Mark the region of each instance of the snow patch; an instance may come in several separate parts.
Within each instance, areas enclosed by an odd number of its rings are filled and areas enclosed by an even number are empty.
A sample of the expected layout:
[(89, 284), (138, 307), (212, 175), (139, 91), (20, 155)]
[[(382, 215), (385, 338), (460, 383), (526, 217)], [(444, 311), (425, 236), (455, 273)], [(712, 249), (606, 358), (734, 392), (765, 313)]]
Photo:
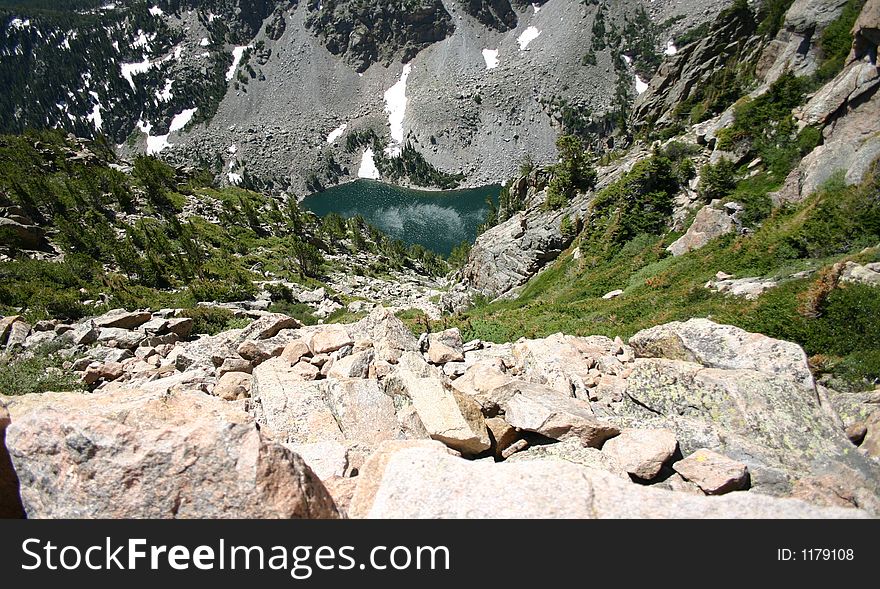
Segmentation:
[(102, 120), (101, 110), (101, 106), (99, 102), (99, 96), (95, 91), (90, 91), (89, 94), (95, 99), (96, 103), (93, 107), (92, 112), (86, 115), (87, 120), (92, 123), (96, 130), (101, 130), (103, 121)]
[(233, 49), (232, 53), (233, 57), (233, 62), (226, 74), (226, 78), (225, 78), (227, 82), (232, 80), (239, 65), (243, 56), (244, 52), (247, 48), (247, 46), (238, 46)]
[(643, 93), (649, 88), (649, 84), (645, 82), (636, 74), (635, 79), (636, 90), (639, 95)]
[(154, 16), (160, 16), (164, 15), (164, 13), (161, 8), (158, 7), (158, 6), (154, 6), (149, 9), (149, 13)]
[(186, 109), (179, 113), (173, 118), (169, 128), (169, 132), (172, 133), (183, 129), (192, 119), (198, 108), (192, 108), (190, 109)]
[(363, 154), (361, 164), (358, 173), (358, 178), (372, 179), (376, 180), (380, 179), (380, 175), (374, 160), (374, 153), (372, 148), (367, 148)]
[(664, 50), (665, 55), (670, 56), (675, 55), (679, 52), (673, 41), (668, 41), (665, 51)]
[(233, 144), (228, 147), (227, 150), (228, 153), (233, 155), (237, 153), (237, 146)]
[(124, 63), (120, 64), (121, 72), (122, 77), (126, 79), (134, 90), (136, 88), (133, 80), (133, 76), (139, 74), (147, 72), (151, 67), (151, 62), (145, 57), (144, 61), (136, 63)]
[(164, 88), (160, 91), (156, 91), (156, 96), (161, 102), (166, 102), (170, 101), (173, 96), (172, 89), (173, 84), (173, 80), (169, 79), (166, 79)]
[(526, 50), (529, 44), (533, 41), (540, 36), (541, 32), (535, 26), (530, 26), (518, 37), (517, 41), (522, 51)]
[(235, 185), (239, 185), (243, 179), (241, 175), (233, 172), (228, 172), (227, 176), (229, 183)]
[(534, 14), (538, 14), (541, 9), (541, 6), (538, 4), (533, 2), (532, 7), (534, 11)]
[(403, 142), (404, 138), (404, 131), (403, 124), (408, 100), (406, 96), (406, 87), (408, 78), (411, 71), (411, 64), (405, 64), (399, 81), (384, 93), (385, 111), (388, 115), (392, 141), (395, 144), (388, 148), (387, 152), (393, 157), (400, 155), (400, 146)]
[(632, 58), (627, 55), (623, 54), (625, 55), (622, 55), (623, 60), (625, 61), (628, 66), (632, 65)]
[(30, 26), (30, 19), (23, 20), (16, 17), (10, 21), (8, 26), (14, 28), (21, 30)]
[(209, 45), (210, 43), (208, 39), (209, 38), (202, 38), (200, 42), (200, 46), (205, 47)]
[(170, 124), (168, 134), (155, 136), (151, 136), (152, 124), (139, 121), (136, 126), (147, 135), (147, 147), (146, 151), (148, 155), (154, 155), (173, 145), (167, 140), (170, 134), (183, 129), (191, 120), (197, 109), (193, 108), (191, 109), (186, 109), (174, 116)]
[(333, 143), (342, 136), (347, 128), (347, 124), (342, 124), (342, 125), (330, 132), (325, 140), (329, 144)]
[(482, 54), (486, 64), (486, 69), (489, 70), (496, 68), (499, 64), (498, 54), (499, 52), (496, 48), (495, 50), (489, 49), (483, 49)]

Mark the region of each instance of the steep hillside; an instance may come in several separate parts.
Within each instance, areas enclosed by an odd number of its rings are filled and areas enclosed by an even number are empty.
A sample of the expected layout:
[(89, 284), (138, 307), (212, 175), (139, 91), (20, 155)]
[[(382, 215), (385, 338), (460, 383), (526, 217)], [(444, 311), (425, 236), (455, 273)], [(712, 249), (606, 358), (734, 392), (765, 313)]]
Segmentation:
[[(629, 335), (650, 325), (693, 317), (707, 317), (802, 344), (814, 360), (813, 368), (842, 388), (862, 389), (880, 382), (880, 278), (880, 205), (878, 180), (880, 79), (876, 59), (876, 3), (797, 1), (770, 34), (768, 24), (741, 2), (722, 15), (704, 37), (667, 60), (637, 103), (632, 122), (644, 138), (633, 149), (596, 164), (596, 182), (576, 186), (570, 169), (589, 165), (570, 158), (549, 169), (533, 171), (513, 183), (490, 227), (477, 241), (460, 273), (462, 283), (443, 298), (447, 308), (465, 310), (474, 300), (479, 304), (456, 320), (466, 337), (499, 341), (557, 333)], [(801, 36), (805, 20), (810, 23), (808, 41)]]
[(561, 0), (541, 2), (414, 0), (402, 3), (338, 1), (187, 0), (154, 2), (82, 3), (65, 7), (3, 4), (0, 77), (8, 89), (0, 103), (3, 132), (19, 132), (26, 128), (59, 127), (82, 136), (107, 135), (122, 154), (153, 153), (177, 163), (205, 166), (222, 182), (298, 195), (366, 174), (372, 156), (383, 180), (399, 184), (443, 187), (493, 184), (511, 177), (526, 156), (544, 164), (556, 161), (555, 139), (560, 132), (578, 132), (597, 144), (629, 141), (623, 123), (632, 101), (659, 64), (659, 56), (675, 49), (674, 41), (712, 17), (728, 2), (612, 2)]
[(22, 314), (31, 321), (51, 318), (78, 319), (109, 307), (224, 307), (241, 314), (251, 310), (281, 309), (311, 324), (360, 299), (419, 307), (434, 315), (429, 299), (437, 294), (433, 278), (447, 271), (446, 262), (431, 252), (391, 240), (360, 218), (345, 220), (334, 214), (321, 220), (299, 208), (296, 203), (232, 187), (217, 190), (211, 186), (210, 177), (190, 169), (175, 169), (149, 156), (141, 156), (130, 166), (119, 163), (105, 144), (83, 142), (53, 131), (0, 138), (0, 312)]

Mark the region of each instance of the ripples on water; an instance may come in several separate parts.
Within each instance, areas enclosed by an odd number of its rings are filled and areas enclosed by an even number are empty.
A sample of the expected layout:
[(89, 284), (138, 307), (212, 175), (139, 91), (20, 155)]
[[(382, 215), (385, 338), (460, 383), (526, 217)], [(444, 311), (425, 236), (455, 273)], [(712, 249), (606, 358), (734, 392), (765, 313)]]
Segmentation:
[(308, 197), (302, 202), (303, 207), (321, 216), (334, 211), (347, 218), (360, 214), (370, 223), (392, 237), (408, 244), (420, 244), (443, 255), (448, 255), (455, 246), (466, 240), (471, 241), (475, 239), (478, 227), (485, 219), (488, 209), (486, 201), (490, 196), (496, 204), (501, 186), (492, 186), (469, 190), (449, 191), (420, 191), (402, 188), (368, 180), (358, 180)]

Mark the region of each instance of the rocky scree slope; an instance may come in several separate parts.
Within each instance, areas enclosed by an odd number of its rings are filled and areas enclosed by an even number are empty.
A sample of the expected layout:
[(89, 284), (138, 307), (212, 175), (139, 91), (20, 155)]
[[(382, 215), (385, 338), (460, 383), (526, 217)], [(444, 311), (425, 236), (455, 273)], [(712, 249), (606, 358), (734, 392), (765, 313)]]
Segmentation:
[[(611, 116), (627, 108), (636, 93), (635, 75), (648, 80), (669, 40), (713, 17), (727, 2), (581, 2), (573, 0), (538, 2), (420, 0), (401, 3), (338, 1), (331, 2), (200, 0), (172, 4), (162, 0), (154, 3), (120, 2), (115, 7), (47, 12), (16, 8), (3, 12), (2, 76), (10, 91), (4, 95), (5, 132), (57, 126), (82, 136), (107, 135), (127, 157), (147, 150), (177, 163), (207, 166), (222, 182), (301, 195), (359, 176), (369, 147), (384, 180), (405, 185), (474, 186), (500, 182), (512, 176), (526, 154), (543, 163), (556, 161), (555, 138), (564, 127), (577, 126), (612, 134)], [(32, 67), (35, 58), (46, 66)]]
[[(191, 324), (172, 313), (114, 311), (81, 323), (23, 336), (23, 341), (53, 339), (91, 392), (45, 393), (1, 398), (0, 510), (8, 517), (214, 517), (320, 518), (359, 517), (798, 518), (867, 517), (878, 512), (877, 411), (863, 425), (868, 430), (860, 451), (847, 438), (833, 406), (813, 382), (803, 351), (796, 345), (703, 320), (661, 325), (629, 340), (561, 335), (498, 345), (478, 341), (464, 342), (456, 329), (415, 337), (393, 314), (379, 307), (355, 324), (308, 327), (285, 315), (267, 313), (242, 328), (210, 336), (191, 336)], [(17, 345), (23, 332), (21, 319), (3, 320), (5, 345)], [(877, 406), (869, 398), (856, 412)]]

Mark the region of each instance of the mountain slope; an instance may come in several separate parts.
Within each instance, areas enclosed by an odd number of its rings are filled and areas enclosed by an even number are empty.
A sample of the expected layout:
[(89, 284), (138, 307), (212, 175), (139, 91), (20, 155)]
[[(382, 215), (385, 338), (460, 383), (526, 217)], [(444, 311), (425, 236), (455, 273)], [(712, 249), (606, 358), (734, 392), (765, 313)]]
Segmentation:
[[(533, 172), (513, 183), (492, 227), (478, 239), (459, 275), (462, 283), (444, 298), (447, 308), (463, 311), (458, 322), (466, 336), (497, 341), (556, 333), (626, 335), (665, 321), (705, 316), (800, 343), (838, 386), (860, 388), (880, 382), (880, 275), (876, 270), (880, 254), (878, 194), (880, 75), (876, 59), (876, 2), (837, 2), (834, 14), (824, 16), (827, 34), (818, 29), (811, 42), (792, 40), (802, 51), (797, 67), (775, 67), (777, 61), (792, 63), (792, 56), (778, 47), (792, 39), (805, 10), (825, 8), (828, 2), (796, 2), (774, 39), (754, 35), (761, 27), (743, 2), (720, 18), (706, 36), (668, 61), (637, 104), (633, 125), (661, 139), (638, 145), (609, 164), (598, 167), (597, 187), (572, 192), (570, 200), (553, 201), (551, 191), (565, 170), (564, 164)], [(722, 46), (732, 50), (720, 56), (715, 69), (705, 69), (707, 50)], [(719, 88), (699, 76), (729, 82), (728, 93), (706, 94)], [(484, 302), (467, 312), (468, 301)], [(749, 45), (755, 47), (744, 54), (735, 48)], [(741, 36), (727, 37), (731, 30), (741, 30)]]
[[(142, 152), (159, 153), (171, 161), (208, 167), (219, 181), (303, 196), (307, 192), (357, 177), (369, 146), (387, 182), (442, 186), (451, 182), (471, 186), (501, 182), (512, 175), (526, 155), (544, 164), (556, 160), (555, 137), (566, 128), (581, 128), (599, 138), (619, 132), (610, 120), (626, 110), (636, 94), (635, 75), (649, 79), (669, 41), (716, 14), (727, 2), (585, 2), (566, 0), (539, 2), (414, 0), (406, 3), (233, 0), (158, 1), (154, 2), (85, 3), (65, 9), (3, 5), (0, 78), (9, 89), (0, 104), (4, 132), (19, 132), (27, 127), (60, 127), (82, 136), (105, 133), (127, 157)], [(398, 155), (437, 172), (427, 177), (395, 174), (390, 160)]]

